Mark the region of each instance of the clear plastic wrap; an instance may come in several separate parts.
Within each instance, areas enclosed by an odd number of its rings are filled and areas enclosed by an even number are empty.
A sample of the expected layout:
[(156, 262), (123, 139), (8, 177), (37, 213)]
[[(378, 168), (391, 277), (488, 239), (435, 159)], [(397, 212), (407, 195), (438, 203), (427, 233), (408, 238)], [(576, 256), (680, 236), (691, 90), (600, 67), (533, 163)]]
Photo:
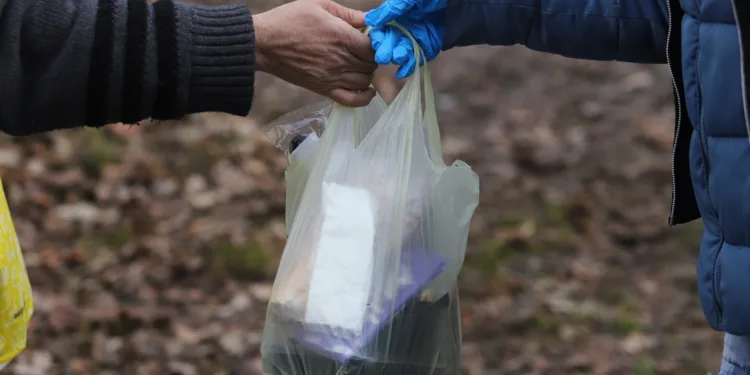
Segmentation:
[(459, 308), (456, 281), (464, 256), (470, 221), (478, 202), (479, 188), (478, 177), (466, 163), (458, 161), (449, 166), (444, 164), (429, 72), (425, 65), (422, 74), (414, 74), (389, 107), (378, 95), (366, 108), (354, 109), (334, 104), (317, 105), (284, 117), (272, 123), (268, 135), (291, 157), (287, 175), (287, 215), (288, 237), (269, 303), (262, 347), (263, 375), (336, 375), (351, 374), (456, 375), (460, 369), (461, 337)]

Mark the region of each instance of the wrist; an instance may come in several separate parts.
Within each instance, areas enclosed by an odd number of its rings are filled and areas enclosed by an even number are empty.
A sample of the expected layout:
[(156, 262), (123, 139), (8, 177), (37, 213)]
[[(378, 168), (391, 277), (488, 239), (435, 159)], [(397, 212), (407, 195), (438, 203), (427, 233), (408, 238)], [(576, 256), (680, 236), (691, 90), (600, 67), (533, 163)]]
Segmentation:
[[(177, 52), (185, 51), (184, 64), (187, 68), (187, 73), (184, 77), (179, 73), (182, 65), (167, 64), (159, 67), (164, 70), (159, 83), (167, 83), (161, 93), (161, 99), (168, 102), (182, 94), (186, 96), (185, 101), (171, 106), (174, 111), (173, 116), (181, 116), (185, 114), (205, 112), (222, 112), (240, 116), (246, 116), (252, 103), (255, 76), (254, 61), (254, 31), (251, 12), (246, 5), (240, 4), (223, 7), (192, 5), (174, 2), (184, 15), (184, 22), (177, 22), (177, 25), (187, 25), (182, 29), (176, 29), (176, 33), (183, 32), (192, 34), (192, 42)], [(170, 74), (174, 75), (175, 79), (168, 80)], [(168, 46), (161, 46), (169, 53)], [(177, 58), (184, 56), (181, 52)]]
[(270, 41), (269, 34), (270, 31), (266, 19), (265, 14), (261, 13), (253, 16), (255, 43), (255, 67), (257, 71), (268, 72), (269, 67), (269, 63), (268, 59), (270, 46), (269, 41)]

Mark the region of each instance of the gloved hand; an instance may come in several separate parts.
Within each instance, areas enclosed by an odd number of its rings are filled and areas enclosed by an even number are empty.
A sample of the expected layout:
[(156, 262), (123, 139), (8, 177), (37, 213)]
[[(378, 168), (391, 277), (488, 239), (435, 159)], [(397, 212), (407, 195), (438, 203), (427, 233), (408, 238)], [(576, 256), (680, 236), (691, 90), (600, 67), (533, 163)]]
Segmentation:
[(387, 0), (384, 4), (366, 14), (365, 23), (372, 28), (370, 34), (373, 49), (376, 51), (375, 60), (378, 64), (385, 65), (392, 63), (401, 66), (396, 74), (396, 78), (404, 78), (412, 74), (416, 67), (416, 60), (411, 42), (401, 31), (385, 24), (391, 21), (396, 21), (409, 31), (420, 45), (424, 52), (424, 57), (419, 63), (432, 60), (438, 55), (442, 47), (447, 4), (447, 0)]

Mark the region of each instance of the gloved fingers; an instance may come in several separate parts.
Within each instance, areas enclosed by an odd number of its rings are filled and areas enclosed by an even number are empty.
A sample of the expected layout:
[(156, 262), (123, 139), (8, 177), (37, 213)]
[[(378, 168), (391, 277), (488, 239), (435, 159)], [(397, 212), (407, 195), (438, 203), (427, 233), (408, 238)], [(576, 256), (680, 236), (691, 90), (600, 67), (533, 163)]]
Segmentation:
[(365, 17), (365, 24), (372, 27), (381, 27), (405, 14), (415, 6), (417, 0), (388, 0), (379, 7), (368, 12)]
[(395, 32), (398, 31), (390, 27), (385, 27), (387, 28), (383, 28), (384, 36), (379, 46), (375, 52), (375, 60), (378, 64), (383, 65), (387, 65), (391, 63), (393, 56), (394, 48), (398, 45), (399, 39), (399, 33)]
[(385, 39), (386, 33), (385, 28), (372, 28), (369, 33), (373, 50), (376, 51), (380, 48), (384, 39)]
[(368, 89), (372, 81), (373, 74), (369, 74), (353, 72), (349, 72), (341, 75), (339, 81), (342, 88), (355, 91), (360, 91)]
[(347, 90), (342, 88), (332, 89), (327, 95), (328, 97), (341, 104), (350, 107), (360, 107), (368, 105), (376, 94), (375, 89), (370, 87), (362, 91)]
[(430, 20), (442, 22), (446, 11), (442, 10), (426, 15), (418, 19), (412, 15), (398, 20), (412, 35), (424, 52), (417, 62), (414, 53), (414, 48), (410, 39), (403, 34), (400, 30), (389, 26), (385, 26), (372, 29), (370, 34), (372, 47), (376, 50), (375, 61), (382, 66), (391, 63), (400, 66), (396, 74), (396, 78), (403, 79), (414, 73), (419, 63), (419, 67), (436, 58), (442, 48), (442, 26), (433, 25)]
[(426, 58), (429, 61), (434, 59), (440, 51), (442, 43), (437, 38), (437, 36), (433, 35), (435, 32), (434, 27), (427, 23), (422, 21), (412, 20), (405, 20), (401, 22), (411, 33), (422, 49)]
[(394, 49), (392, 55), (393, 55), (392, 62), (397, 65), (405, 65), (410, 59), (414, 60), (415, 56), (412, 42), (407, 38), (404, 35), (399, 41), (397, 46)]
[(395, 76), (397, 79), (401, 79), (406, 78), (413, 74), (416, 68), (416, 60), (413, 56), (404, 64), (398, 69)]
[(397, 73), (397, 78), (404, 78), (413, 73), (415, 66), (415, 58), (413, 46), (410, 40), (399, 30), (392, 27), (387, 26), (383, 27), (375, 28), (370, 31), (370, 37), (372, 41), (372, 47), (376, 50), (375, 59), (378, 64), (387, 65), (391, 63), (401, 66)]

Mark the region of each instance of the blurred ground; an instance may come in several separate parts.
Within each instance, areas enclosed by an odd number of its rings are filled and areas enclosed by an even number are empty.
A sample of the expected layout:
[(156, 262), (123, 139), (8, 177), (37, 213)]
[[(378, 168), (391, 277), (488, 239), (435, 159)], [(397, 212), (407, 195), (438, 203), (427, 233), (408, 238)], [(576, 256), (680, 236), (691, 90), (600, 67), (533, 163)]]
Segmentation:
[[(699, 223), (671, 229), (667, 226), (671, 179), (672, 105), (669, 76), (666, 67), (575, 61), (515, 48), (471, 48), (446, 52), (432, 65), (447, 158), (468, 161), (480, 175), (482, 186), (481, 204), (473, 222), (469, 250), (461, 280), (466, 375), (600, 374), (669, 375), (703, 374), (718, 367), (721, 337), (705, 324), (695, 292), (694, 265), (701, 228)], [(10, 375), (72, 374), (258, 374), (260, 334), (270, 285), (284, 239), (284, 157), (266, 141), (259, 127), (279, 115), (319, 98), (266, 76), (259, 78), (253, 114), (247, 119), (208, 114), (173, 123), (62, 132), (23, 139), (3, 138), (0, 144), (0, 171), (25, 253), (37, 303), (28, 350), (11, 366)], [(379, 82), (384, 91), (394, 91), (393, 84)], [(270, 7), (271, 3), (253, 3), (255, 10)]]

